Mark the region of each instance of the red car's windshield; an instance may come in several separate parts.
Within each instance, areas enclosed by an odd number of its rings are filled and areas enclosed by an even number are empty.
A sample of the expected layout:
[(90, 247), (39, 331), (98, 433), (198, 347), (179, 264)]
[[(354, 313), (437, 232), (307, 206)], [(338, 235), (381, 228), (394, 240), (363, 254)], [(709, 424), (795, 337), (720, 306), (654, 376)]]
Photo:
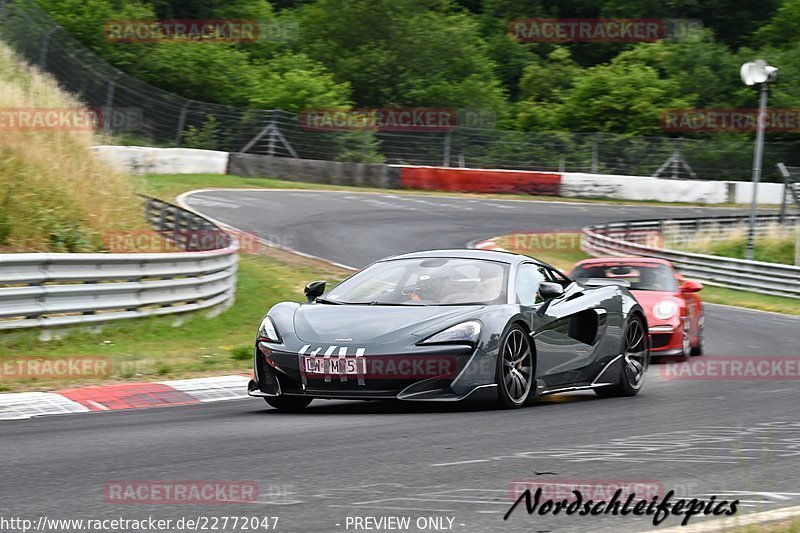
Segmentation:
[(585, 264), (576, 266), (572, 273), (573, 278), (580, 281), (592, 278), (625, 280), (630, 283), (630, 290), (668, 291), (673, 292), (677, 291), (677, 285), (675, 277), (671, 269), (664, 264)]

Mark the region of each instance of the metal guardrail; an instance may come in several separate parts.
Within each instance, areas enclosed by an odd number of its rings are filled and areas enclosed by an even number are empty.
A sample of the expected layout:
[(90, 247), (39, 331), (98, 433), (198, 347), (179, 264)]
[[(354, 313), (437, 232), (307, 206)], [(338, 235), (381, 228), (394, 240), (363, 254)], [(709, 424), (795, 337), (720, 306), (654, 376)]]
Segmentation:
[[(122, 319), (179, 313), (203, 309), (232, 302), (235, 295), (239, 242), (197, 214), (159, 200), (148, 198), (144, 202), (148, 220), (161, 235), (185, 251), (173, 253), (29, 253), (0, 255), (0, 330), (96, 323)], [(198, 244), (192, 236), (205, 230), (218, 232), (223, 238), (212, 240), (212, 244), (202, 241)]]
[[(666, 243), (701, 232), (718, 239), (723, 238), (747, 223), (748, 216), (689, 219), (626, 221), (589, 226), (583, 229), (582, 250), (594, 256), (602, 255), (623, 256), (630, 255), (665, 259), (671, 262), (681, 274), (701, 281), (706, 284), (764, 294), (796, 298), (800, 298), (800, 267), (796, 266), (745, 260), (687, 252), (661, 247)], [(779, 222), (779, 215), (759, 215), (757, 219), (756, 234), (764, 234), (770, 226)], [(783, 221), (800, 221), (800, 215), (785, 216)]]

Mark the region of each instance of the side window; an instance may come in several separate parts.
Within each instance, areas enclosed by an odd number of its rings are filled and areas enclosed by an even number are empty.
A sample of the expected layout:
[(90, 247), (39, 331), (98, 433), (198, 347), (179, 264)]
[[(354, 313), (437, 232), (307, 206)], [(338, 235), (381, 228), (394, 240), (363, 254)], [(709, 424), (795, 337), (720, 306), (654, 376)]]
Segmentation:
[(535, 305), (541, 301), (538, 291), (539, 283), (546, 280), (545, 270), (536, 264), (526, 263), (519, 266), (516, 279), (516, 299), (518, 304), (529, 306)]

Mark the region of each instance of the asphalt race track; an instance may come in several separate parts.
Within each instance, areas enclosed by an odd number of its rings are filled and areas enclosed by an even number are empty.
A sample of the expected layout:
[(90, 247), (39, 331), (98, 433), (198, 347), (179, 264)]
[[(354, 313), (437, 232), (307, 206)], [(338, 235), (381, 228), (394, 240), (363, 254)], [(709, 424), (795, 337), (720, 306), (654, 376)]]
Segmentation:
[[(317, 401), (303, 414), (281, 414), (255, 399), (192, 406), (11, 421), (0, 423), (0, 506), (8, 516), (171, 518), (227, 515), (280, 517), (276, 531), (354, 531), (353, 517), (411, 516), (414, 532), (417, 517), (451, 517), (451, 532), (653, 530), (650, 518), (527, 515), (522, 505), (505, 522), (502, 518), (512, 503), (508, 490), (515, 481), (651, 481), (681, 497), (739, 499), (742, 514), (800, 504), (800, 426), (797, 381), (671, 381), (662, 378), (663, 366), (654, 364), (643, 392), (634, 399), (598, 399), (592, 392), (555, 396), (518, 411), (494, 411), (470, 404), (456, 406)], [(186, 203), (214, 218), (308, 254), (357, 267), (386, 255), (425, 248), (463, 247), (467, 242), (511, 232), (579, 228), (591, 222), (732, 212), (718, 209), (529, 202), (342, 192), (257, 191), (218, 191), (190, 194)], [(706, 357), (762, 355), (800, 357), (800, 319), (717, 306), (707, 306)], [(103, 500), (103, 484), (114, 479), (218, 479), (259, 481), (262, 497), (258, 504), (205, 506), (111, 505)], [(659, 527), (679, 524), (673, 517)]]

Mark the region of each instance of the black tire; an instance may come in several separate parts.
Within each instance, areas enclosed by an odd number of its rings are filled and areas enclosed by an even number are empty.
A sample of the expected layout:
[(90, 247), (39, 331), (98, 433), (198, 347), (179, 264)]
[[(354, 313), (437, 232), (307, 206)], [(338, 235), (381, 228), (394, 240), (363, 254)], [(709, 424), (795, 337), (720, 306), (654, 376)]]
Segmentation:
[(534, 358), (529, 336), (523, 328), (518, 325), (512, 325), (503, 337), (498, 354), (496, 374), (497, 390), (497, 407), (505, 409), (512, 409), (522, 407), (528, 401), (534, 378)]
[(292, 412), (299, 412), (305, 409), (313, 400), (313, 398), (298, 396), (286, 396), (282, 395), (275, 397), (265, 397), (264, 399), (266, 403), (272, 407), (283, 411)]
[(622, 365), (618, 384), (605, 386), (594, 389), (596, 394), (601, 397), (633, 397), (641, 390), (649, 363), (649, 351), (647, 343), (646, 328), (644, 321), (639, 315), (632, 315), (625, 330), (622, 345)]
[(701, 316), (701, 320), (697, 336), (697, 340), (696, 344), (692, 347), (690, 352), (691, 356), (702, 356), (704, 352), (703, 344), (704, 322), (704, 317)]
[(682, 352), (680, 357), (685, 361), (691, 357), (692, 353), (691, 335), (690, 322), (688, 315), (684, 320), (683, 331)]

